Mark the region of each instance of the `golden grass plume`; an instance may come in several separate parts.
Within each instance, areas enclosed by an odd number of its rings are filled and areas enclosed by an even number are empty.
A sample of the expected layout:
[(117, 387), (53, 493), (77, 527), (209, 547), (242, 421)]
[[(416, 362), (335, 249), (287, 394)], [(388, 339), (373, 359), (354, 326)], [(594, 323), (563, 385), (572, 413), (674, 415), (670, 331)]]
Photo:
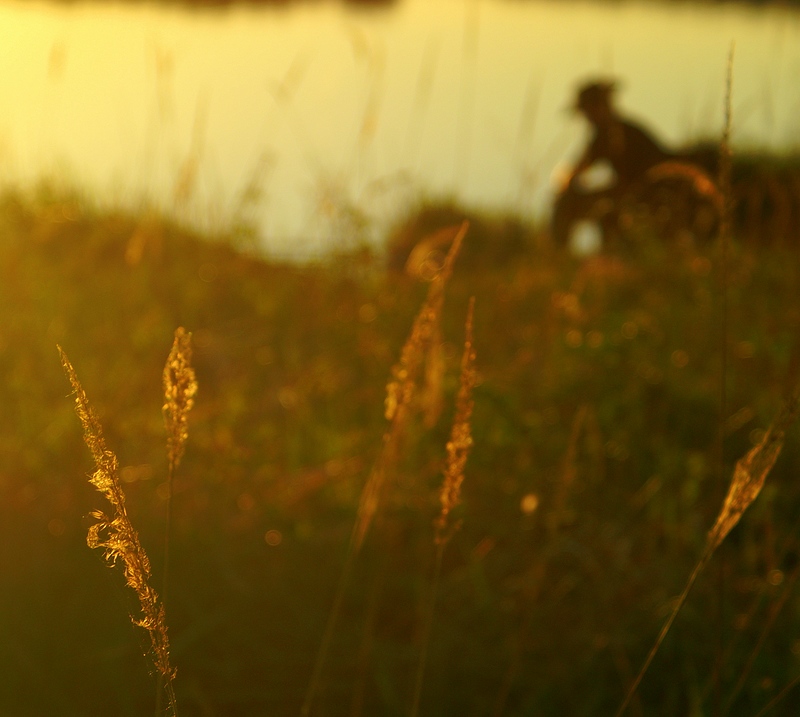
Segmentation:
[[(439, 322), (443, 305), (445, 288), (468, 228), (468, 222), (463, 222), (460, 226), (453, 228), (453, 239), (442, 269), (432, 280), (426, 299), (415, 320), (408, 338), (402, 349), (399, 362), (392, 368), (392, 377), (387, 385), (387, 394), (385, 404), (385, 418), (391, 422), (383, 438), (383, 448), (361, 494), (352, 542), (357, 552), (360, 548), (378, 507), (387, 472), (396, 462), (401, 438), (417, 387), (423, 365), (431, 353), (431, 347), (440, 340)], [(427, 388), (424, 404), (426, 411), (425, 421), (428, 426), (438, 413), (438, 400), (434, 400), (430, 395), (433, 390), (439, 395), (441, 388), (441, 378), (439, 374), (443, 367), (437, 363), (438, 369), (427, 372)]]
[(90, 479), (91, 484), (112, 504), (112, 517), (101, 511), (93, 511), (92, 516), (98, 521), (88, 529), (87, 543), (91, 549), (103, 548), (105, 561), (111, 566), (121, 565), (126, 583), (136, 594), (139, 601), (140, 615), (131, 618), (134, 623), (148, 632), (151, 645), (151, 659), (163, 687), (171, 715), (177, 714), (173, 683), (176, 672), (170, 661), (170, 646), (164, 608), (157, 593), (150, 585), (152, 566), (127, 513), (125, 496), (120, 483), (118, 459), (105, 442), (101, 425), (66, 354), (59, 345), (61, 361), (75, 397), (75, 409), (83, 427), (84, 439), (94, 459), (95, 467)]
[(477, 372), (475, 366), (476, 356), (473, 337), (474, 296), (469, 304), (465, 328), (465, 341), (461, 364), (459, 388), (456, 400), (456, 410), (450, 438), (446, 446), (447, 456), (444, 472), (444, 478), (440, 493), (441, 512), (435, 523), (437, 544), (447, 542), (459, 525), (449, 526), (449, 516), (451, 512), (460, 501), (461, 489), (466, 464), (473, 442), (471, 431), (471, 420), (474, 404), (472, 393), (477, 381)]
[[(423, 367), (427, 359), (430, 363), (431, 346), (440, 341), (439, 322), (443, 304), (445, 288), (469, 225), (466, 221), (459, 226), (450, 228), (452, 239), (448, 253), (441, 268), (431, 281), (426, 299), (415, 320), (408, 338), (404, 345), (398, 362), (392, 369), (385, 402), (385, 415), (389, 425), (383, 436), (381, 451), (362, 490), (345, 563), (300, 714), (304, 717), (309, 715), (321, 683), (322, 674), (344, 596), (344, 592), (352, 571), (355, 560), (378, 510), (387, 478), (398, 461), (401, 441)], [(443, 366), (434, 355), (434, 367), (426, 372), (428, 400), (423, 400), (423, 405), (431, 406), (430, 390), (440, 391)], [(428, 425), (434, 416), (432, 408), (427, 408), (425, 421)]]
[(797, 418), (800, 408), (800, 383), (797, 376), (793, 374), (789, 389), (776, 416), (760, 441), (744, 456), (737, 461), (729, 488), (715, 523), (709, 532), (703, 553), (676, 602), (657, 639), (617, 713), (617, 717), (621, 717), (627, 708), (634, 694), (698, 577), (724, 539), (738, 523), (745, 511), (757, 498), (769, 473), (781, 451), (786, 431)]
[(180, 326), (175, 332), (173, 344), (163, 371), (163, 384), (165, 400), (163, 411), (167, 435), (167, 450), (171, 469), (176, 468), (184, 454), (188, 432), (187, 417), (194, 404), (194, 397), (197, 392), (197, 383), (194, 370), (191, 363), (192, 358), (191, 333)]
[(474, 403), (472, 393), (477, 381), (473, 335), (474, 297), (470, 299), (465, 328), (465, 340), (454, 419), (450, 437), (446, 446), (447, 457), (443, 473), (444, 477), (439, 496), (441, 507), (440, 513), (434, 523), (435, 531), (436, 559), (428, 607), (422, 633), (420, 654), (418, 662), (410, 713), (411, 717), (415, 717), (419, 714), (424, 676), (431, 636), (437, 595), (445, 546), (460, 526), (460, 521), (451, 524), (449, 517), (451, 512), (459, 503), (466, 464), (473, 441), (471, 431), (471, 420)]
[[(179, 326), (175, 332), (172, 346), (163, 370), (163, 385), (165, 402), (162, 408), (167, 438), (167, 451), (168, 463), (166, 509), (163, 556), (163, 569), (161, 590), (162, 604), (167, 605), (170, 574), (170, 548), (172, 513), (172, 485), (175, 472), (185, 452), (185, 444), (188, 437), (188, 415), (194, 404), (194, 399), (198, 387), (192, 361), (191, 333)], [(159, 688), (159, 708), (163, 694)]]
[(786, 430), (796, 418), (798, 413), (798, 393), (796, 391), (785, 400), (776, 417), (760, 441), (744, 456), (737, 461), (732, 480), (721, 510), (713, 527), (708, 536), (708, 550), (713, 552), (723, 541), (728, 534), (739, 521), (745, 510), (754, 502), (761, 490), (767, 477), (782, 449)]

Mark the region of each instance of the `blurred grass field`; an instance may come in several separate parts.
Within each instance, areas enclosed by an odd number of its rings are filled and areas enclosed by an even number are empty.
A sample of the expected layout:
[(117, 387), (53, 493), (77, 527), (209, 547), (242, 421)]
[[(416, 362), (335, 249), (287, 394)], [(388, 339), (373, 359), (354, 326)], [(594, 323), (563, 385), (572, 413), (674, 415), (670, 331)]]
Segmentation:
[[(305, 264), (280, 263), (237, 248), (236, 236), (202, 237), (159, 217), (97, 211), (84, 199), (45, 191), (31, 197), (8, 191), (0, 201), (0, 616), (0, 716), (141, 715), (153, 712), (154, 689), (142, 654), (146, 646), (127, 616), (135, 608), (122, 582), (85, 543), (90, 512), (103, 502), (85, 478), (91, 467), (55, 346), (67, 350), (121, 464), (129, 511), (158, 576), (164, 532), (166, 463), (160, 375), (176, 326), (192, 331), (199, 393), (190, 420), (186, 455), (174, 483), (168, 616), (179, 712), (186, 715), (290, 715), (299, 711), (345, 557), (360, 490), (382, 445), (384, 388), (427, 288), (381, 253), (367, 248)], [(758, 440), (779, 406), (800, 321), (797, 247), (733, 242), (728, 267), (727, 414), (719, 416), (722, 275), (719, 250), (640, 241), (635, 252), (603, 253), (582, 262), (549, 247), (538, 229), (512, 217), (475, 217), (448, 288), (442, 319), (446, 412), (432, 429), (412, 421), (388, 500), (354, 568), (314, 715), (407, 715), (434, 557), (433, 529), (469, 297), (476, 296), (474, 333), (479, 375), (472, 426), (474, 442), (457, 514), (464, 522), (445, 555), (420, 713), (426, 715), (613, 715), (704, 546), (735, 462)], [(800, 603), (791, 592), (800, 571), (798, 437), (794, 429), (763, 492), (701, 578), (639, 689), (631, 715), (715, 714), (714, 672), (720, 639), (726, 648), (718, 695), (729, 696), (778, 605), (782, 606), (729, 713), (753, 715), (800, 672)], [(459, 215), (454, 206), (415, 211), (393, 246), (409, 245), (431, 230), (419, 217)], [(726, 426), (724, 486), (717, 476), (715, 438), (720, 424)], [(797, 714), (800, 690), (785, 697), (770, 714)]]

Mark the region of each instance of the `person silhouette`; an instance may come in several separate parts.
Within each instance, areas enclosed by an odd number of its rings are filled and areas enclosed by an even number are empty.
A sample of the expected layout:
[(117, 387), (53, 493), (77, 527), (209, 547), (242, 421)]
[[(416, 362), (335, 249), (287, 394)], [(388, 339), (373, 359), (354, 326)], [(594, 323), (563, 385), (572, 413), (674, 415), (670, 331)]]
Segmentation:
[[(641, 199), (658, 181), (665, 186), (678, 187), (681, 193), (694, 199), (713, 196), (715, 189), (712, 182), (704, 171), (686, 158), (665, 148), (652, 134), (639, 124), (621, 115), (614, 107), (613, 95), (617, 85), (612, 81), (592, 81), (580, 86), (573, 109), (581, 114), (591, 125), (592, 135), (582, 155), (569, 173), (563, 186), (554, 203), (551, 229), (554, 241), (558, 244), (567, 244), (576, 223), (582, 220), (592, 221), (599, 225), (604, 241), (614, 237), (620, 229), (620, 206), (633, 195)], [(585, 185), (584, 179), (588, 169), (605, 163), (612, 172), (611, 180), (599, 189), (589, 189)], [(669, 199), (674, 199), (676, 195), (674, 191)]]
[(615, 87), (614, 82), (593, 82), (585, 84), (579, 91), (574, 109), (583, 115), (593, 128), (592, 138), (567, 181), (571, 184), (578, 181), (583, 172), (600, 161), (606, 161), (614, 171), (616, 188), (621, 192), (633, 183), (642, 179), (648, 170), (672, 156), (649, 132), (639, 125), (621, 116), (613, 107), (612, 98)]

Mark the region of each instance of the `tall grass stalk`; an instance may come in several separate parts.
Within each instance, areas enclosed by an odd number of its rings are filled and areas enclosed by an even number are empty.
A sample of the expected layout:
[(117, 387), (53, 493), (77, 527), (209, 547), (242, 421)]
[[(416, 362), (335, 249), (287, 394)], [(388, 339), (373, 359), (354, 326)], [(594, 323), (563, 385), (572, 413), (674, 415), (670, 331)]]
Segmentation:
[(473, 441), (471, 431), (471, 420), (473, 405), (472, 393), (476, 384), (475, 355), (473, 333), (474, 297), (470, 301), (466, 320), (465, 340), (455, 415), (450, 437), (446, 447), (447, 455), (442, 486), (440, 493), (441, 512), (435, 522), (435, 537), (436, 555), (429, 601), (421, 638), (421, 646), (412, 700), (411, 717), (418, 717), (424, 676), (432, 629), (444, 550), (446, 545), (460, 526), (460, 522), (453, 523), (450, 519), (451, 512), (459, 502), (466, 464)]
[[(800, 576), (800, 565), (797, 565), (781, 585), (781, 593), (776, 599), (765, 622), (761, 626), (759, 637), (740, 673), (739, 678), (727, 701), (723, 715), (729, 712), (744, 685), (758, 655), (779, 614), (792, 592), (794, 586)], [(753, 624), (756, 615), (761, 607), (766, 596), (768, 583), (763, 583), (749, 610), (744, 617), (741, 630), (737, 630), (733, 637), (726, 646), (723, 664), (733, 655), (741, 637), (745, 634), (745, 629)], [(796, 535), (800, 527), (799, 517), (788, 533), (780, 550), (775, 560), (776, 565), (783, 564), (786, 558), (796, 541)], [(703, 702), (712, 688), (712, 676), (706, 683), (701, 696)]]
[[(170, 547), (173, 504), (172, 497), (174, 476), (185, 451), (185, 444), (188, 437), (188, 415), (194, 404), (194, 397), (197, 392), (197, 384), (194, 370), (191, 364), (192, 355), (191, 336), (182, 326), (175, 331), (172, 347), (163, 370), (163, 385), (165, 402), (162, 408), (167, 438), (167, 451), (168, 465), (164, 538), (161, 600), (166, 610), (169, 586), (170, 560)], [(157, 693), (157, 714), (160, 710), (163, 692), (160, 688)]]
[[(355, 552), (359, 551), (380, 504), (380, 499), (389, 473), (398, 461), (398, 453), (421, 373), (432, 354), (433, 343), (440, 339), (440, 321), (443, 305), (445, 288), (468, 227), (465, 221), (454, 233), (453, 240), (442, 269), (432, 281), (426, 300), (416, 318), (408, 338), (402, 350), (400, 360), (392, 369), (392, 378), (388, 384), (385, 408), (385, 417), (391, 424), (384, 435), (382, 451), (361, 494), (352, 539)], [(430, 371), (426, 370), (426, 378), (430, 384), (433, 379)], [(431, 400), (428, 396), (425, 404), (430, 406)]]
[(162, 408), (167, 438), (167, 448), (168, 466), (165, 534), (163, 561), (162, 599), (166, 604), (169, 578), (170, 537), (172, 516), (172, 488), (174, 475), (185, 452), (185, 444), (188, 437), (188, 415), (194, 404), (194, 398), (197, 392), (197, 383), (192, 363), (191, 333), (180, 327), (175, 332), (173, 344), (163, 371), (163, 385), (165, 402)]
[(113, 512), (111, 517), (100, 511), (93, 511), (92, 516), (98, 521), (88, 529), (87, 542), (90, 548), (103, 548), (105, 559), (109, 566), (120, 564), (127, 584), (137, 594), (141, 615), (131, 618), (134, 624), (146, 630), (150, 638), (151, 658), (168, 706), (168, 714), (175, 717), (177, 713), (174, 689), (175, 668), (171, 665), (170, 648), (164, 606), (157, 593), (150, 584), (152, 575), (150, 561), (128, 516), (125, 498), (120, 482), (118, 458), (105, 442), (101, 425), (67, 356), (59, 345), (61, 361), (75, 397), (75, 409), (83, 427), (85, 441), (94, 459), (95, 467), (89, 481), (112, 504)]
[[(724, 455), (725, 431), (728, 408), (727, 396), (729, 315), (728, 296), (728, 271), (732, 205), (731, 186), (732, 157), (731, 144), (733, 65), (735, 44), (731, 43), (726, 70), (726, 82), (724, 100), (724, 123), (720, 146), (719, 183), (722, 200), (720, 228), (721, 264), (720, 309), (721, 313), (720, 334), (719, 422), (717, 436), (717, 482), (719, 494), (724, 495), (726, 470)], [(717, 607), (717, 653), (712, 677), (716, 702), (716, 714), (722, 714), (722, 672), (724, 668), (725, 640), (725, 581), (726, 563), (724, 554), (719, 563), (717, 579), (718, 598)]]
[(714, 525), (709, 532), (703, 554), (693, 570), (683, 591), (677, 599), (671, 612), (617, 713), (617, 717), (623, 715), (639, 685), (698, 577), (724, 539), (740, 520), (744, 512), (756, 499), (782, 448), (786, 431), (796, 419), (800, 408), (800, 381), (794, 376), (777, 415), (759, 443), (737, 462), (727, 494)]
[[(750, 674), (755, 661), (776, 621), (792, 592), (794, 586), (800, 576), (800, 564), (792, 570), (788, 578), (783, 581), (781, 593), (772, 604), (769, 614), (762, 625), (758, 640), (753, 648), (725, 705), (724, 716), (729, 713)], [(789, 372), (789, 395), (791, 398), (791, 387), (800, 384), (800, 343), (795, 343), (790, 361)], [(800, 527), (800, 517), (787, 535), (779, 552), (776, 564), (782, 564), (795, 542), (795, 535)], [(759, 716), (766, 713), (786, 696), (800, 681), (800, 674), (785, 686), (758, 714)], [(747, 617), (747, 625), (751, 622), (767, 590), (763, 586)]]
[(387, 389), (385, 416), (390, 423), (383, 437), (381, 450), (361, 493), (355, 522), (351, 534), (345, 561), (309, 684), (300, 713), (304, 717), (310, 714), (320, 683), (346, 590), (354, 565), (368, 531), (378, 511), (387, 480), (399, 461), (401, 443), (426, 359), (430, 354), (431, 341), (440, 336), (439, 325), (444, 299), (445, 289), (468, 228), (468, 222), (453, 228), (453, 239), (441, 270), (431, 282), (426, 299), (415, 319), (410, 334), (403, 347), (399, 362), (393, 367)]

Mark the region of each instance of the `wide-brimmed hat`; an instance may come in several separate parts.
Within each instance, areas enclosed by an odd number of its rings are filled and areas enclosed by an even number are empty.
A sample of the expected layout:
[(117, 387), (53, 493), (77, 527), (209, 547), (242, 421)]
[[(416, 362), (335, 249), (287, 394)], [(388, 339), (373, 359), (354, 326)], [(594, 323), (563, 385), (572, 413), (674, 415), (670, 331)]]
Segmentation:
[(591, 106), (596, 106), (599, 104), (608, 104), (613, 93), (617, 86), (616, 81), (604, 80), (601, 81), (595, 80), (583, 84), (578, 91), (575, 102), (572, 107), (573, 110), (578, 111)]

